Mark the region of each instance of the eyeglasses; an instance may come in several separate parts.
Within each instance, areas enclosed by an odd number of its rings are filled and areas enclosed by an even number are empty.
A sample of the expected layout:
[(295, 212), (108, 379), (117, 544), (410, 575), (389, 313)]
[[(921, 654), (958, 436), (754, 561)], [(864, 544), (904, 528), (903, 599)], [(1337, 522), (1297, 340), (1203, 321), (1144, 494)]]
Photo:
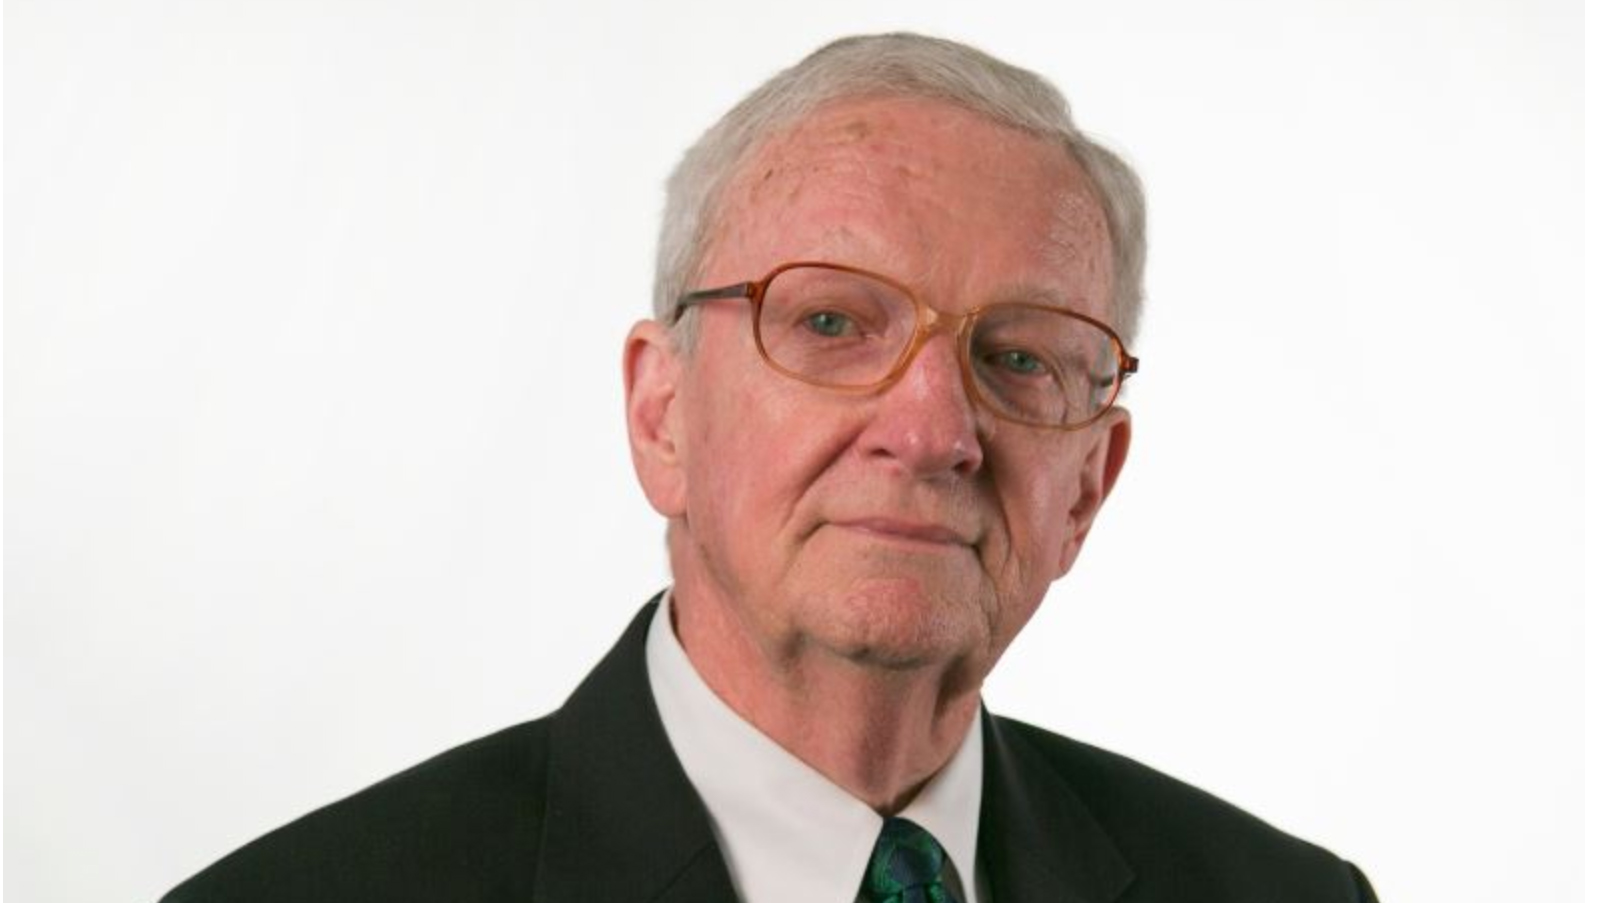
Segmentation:
[(909, 288), (889, 278), (851, 266), (810, 261), (781, 264), (760, 280), (689, 292), (678, 299), (670, 324), (677, 323), (688, 308), (714, 300), (744, 298), (750, 301), (753, 335), (762, 359), (772, 368), (789, 377), (823, 388), (870, 393), (887, 388), (899, 379), (932, 333), (942, 328), (954, 330), (966, 390), (972, 400), (1004, 420), (1030, 426), (1072, 431), (1089, 425), (1113, 406), (1125, 378), (1137, 372), (1139, 359), (1129, 356), (1114, 329), (1092, 318), (1061, 307), (1032, 303), (998, 303), (947, 315), (918, 300)]

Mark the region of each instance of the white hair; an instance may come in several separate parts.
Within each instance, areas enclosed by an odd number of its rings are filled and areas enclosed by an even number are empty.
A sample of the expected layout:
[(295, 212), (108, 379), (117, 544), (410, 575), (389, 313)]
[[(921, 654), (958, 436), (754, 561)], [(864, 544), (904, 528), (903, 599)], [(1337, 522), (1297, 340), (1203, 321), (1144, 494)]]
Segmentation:
[[(1136, 173), (1114, 153), (1090, 139), (1074, 126), (1067, 101), (1054, 86), (1037, 74), (1003, 62), (965, 44), (915, 34), (897, 33), (836, 39), (770, 79), (725, 114), (686, 153), (670, 177), (660, 232), (653, 309), (660, 322), (670, 322), (679, 296), (695, 288), (730, 183), (751, 154), (769, 138), (825, 104), (852, 97), (933, 98), (986, 117), (1002, 125), (1060, 143), (1090, 179), (1110, 230), (1114, 264), (1111, 324), (1126, 344), (1134, 340), (1143, 297), (1142, 277), (1146, 248), (1143, 191)], [(676, 332), (683, 343), (693, 338), (696, 311), (693, 307), (682, 318)]]

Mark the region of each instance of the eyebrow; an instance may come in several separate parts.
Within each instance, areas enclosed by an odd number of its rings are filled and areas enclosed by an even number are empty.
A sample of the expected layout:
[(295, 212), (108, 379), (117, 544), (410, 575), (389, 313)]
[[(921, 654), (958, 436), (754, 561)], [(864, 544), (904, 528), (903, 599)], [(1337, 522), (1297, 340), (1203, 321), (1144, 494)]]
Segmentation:
[(987, 304), (1006, 303), (1024, 303), (1048, 305), (1090, 314), (1090, 310), (1081, 310), (1087, 306), (1085, 295), (1068, 296), (1062, 292), (1033, 283), (1020, 282), (1007, 284), (983, 302)]

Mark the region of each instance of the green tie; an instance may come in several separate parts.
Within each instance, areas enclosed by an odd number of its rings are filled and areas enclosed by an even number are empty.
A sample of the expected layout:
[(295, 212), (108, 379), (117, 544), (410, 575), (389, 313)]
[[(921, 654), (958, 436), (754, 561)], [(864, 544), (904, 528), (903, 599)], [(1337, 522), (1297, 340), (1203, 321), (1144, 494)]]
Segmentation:
[(885, 820), (862, 883), (862, 894), (874, 903), (954, 903), (955, 898), (942, 883), (942, 871), (945, 855), (937, 840), (917, 824), (902, 818), (895, 817)]

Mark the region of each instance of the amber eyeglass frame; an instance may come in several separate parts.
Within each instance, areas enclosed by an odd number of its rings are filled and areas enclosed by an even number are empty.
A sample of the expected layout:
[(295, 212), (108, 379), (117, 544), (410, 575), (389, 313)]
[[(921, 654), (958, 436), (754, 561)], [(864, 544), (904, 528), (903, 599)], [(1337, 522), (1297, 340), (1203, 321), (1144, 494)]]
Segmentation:
[[(1089, 426), (1115, 406), (1126, 378), (1138, 372), (1138, 358), (1130, 355), (1115, 330), (1099, 320), (1063, 307), (1025, 302), (1009, 302), (977, 306), (958, 313), (943, 313), (929, 305), (910, 288), (895, 279), (858, 267), (822, 261), (798, 261), (781, 264), (758, 280), (687, 292), (678, 298), (668, 325), (677, 325), (687, 309), (715, 300), (745, 299), (750, 302), (752, 336), (761, 358), (772, 369), (789, 378), (824, 389), (856, 394), (874, 394), (891, 386), (899, 380), (933, 333), (946, 329), (953, 331), (966, 392), (974, 403), (1003, 420), (1025, 426), (1069, 432)], [(773, 359), (764, 345), (760, 329), (762, 308), (769, 287), (779, 275), (798, 268), (820, 268), (856, 275), (891, 287), (912, 302), (916, 310), (916, 329), (885, 377), (867, 385), (843, 385), (811, 378), (790, 370)], [(972, 330), (982, 314), (1001, 308), (1040, 310), (1073, 318), (1097, 329), (1109, 337), (1119, 355), (1119, 366), (1114, 375), (1115, 384), (1102, 407), (1088, 418), (1069, 424), (1056, 424), (1022, 419), (1011, 415), (988, 402), (976, 384), (969, 352)]]

